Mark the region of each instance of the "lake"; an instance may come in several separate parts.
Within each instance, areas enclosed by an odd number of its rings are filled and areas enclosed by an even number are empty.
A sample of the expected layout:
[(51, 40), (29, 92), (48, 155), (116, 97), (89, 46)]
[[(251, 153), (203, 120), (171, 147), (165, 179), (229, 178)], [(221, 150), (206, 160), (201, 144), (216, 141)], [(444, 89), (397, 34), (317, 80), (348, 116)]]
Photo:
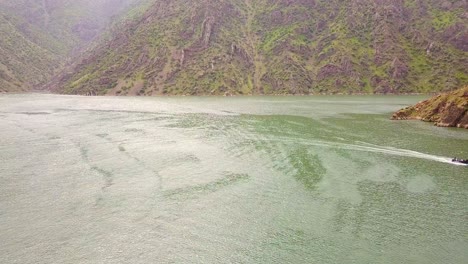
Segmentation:
[(463, 129), (439, 128), (423, 121), (389, 121), (392, 112), (426, 98), (419, 96), (326, 96), (302, 97), (89, 97), (30, 94), (18, 95), (0, 95), (0, 263), (425, 263), (466, 263), (468, 259), (468, 167), (450, 164), (452, 157), (468, 158), (468, 131)]

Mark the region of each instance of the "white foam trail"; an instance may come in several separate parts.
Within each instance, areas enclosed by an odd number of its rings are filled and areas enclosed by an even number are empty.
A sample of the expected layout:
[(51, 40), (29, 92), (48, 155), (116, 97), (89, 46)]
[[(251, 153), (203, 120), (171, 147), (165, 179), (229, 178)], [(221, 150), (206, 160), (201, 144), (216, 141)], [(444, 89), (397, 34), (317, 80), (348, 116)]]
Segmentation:
[(357, 142), (363, 144), (370, 146), (369, 148), (375, 150), (375, 152), (377, 152), (387, 154), (403, 156), (423, 159), (432, 160), (444, 163), (449, 163), (455, 165), (464, 166), (468, 165), (466, 164), (452, 162), (452, 158), (428, 154), (410, 150), (405, 149), (401, 149), (392, 147), (388, 147), (380, 146), (364, 142)]
[(405, 149), (401, 149), (392, 147), (388, 147), (376, 145), (364, 142), (357, 142), (361, 145), (335, 142), (331, 142), (316, 140), (318, 141), (300, 140), (294, 140), (288, 139), (284, 141), (294, 142), (314, 146), (327, 147), (341, 149), (357, 151), (369, 152), (385, 154), (389, 155), (416, 158), (429, 160), (461, 166), (467, 166), (467, 164), (464, 164), (452, 162), (452, 158), (448, 157), (433, 155)]

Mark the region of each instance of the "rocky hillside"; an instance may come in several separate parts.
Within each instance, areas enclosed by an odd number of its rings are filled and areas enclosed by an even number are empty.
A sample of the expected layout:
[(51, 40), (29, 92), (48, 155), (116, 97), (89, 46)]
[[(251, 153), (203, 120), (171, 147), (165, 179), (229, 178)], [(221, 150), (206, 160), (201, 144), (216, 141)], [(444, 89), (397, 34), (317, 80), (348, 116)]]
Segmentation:
[(393, 120), (398, 120), (416, 119), (431, 122), (435, 122), (436, 126), (451, 127), (455, 127), (468, 128), (468, 86), (450, 93), (441, 94), (428, 100), (423, 101), (413, 106), (408, 107), (397, 112), (392, 117)]
[(64, 61), (89, 43), (106, 28), (112, 17), (122, 12), (132, 3), (139, 0), (10, 0), (0, 0), (0, 91), (19, 91), (31, 89), (34, 85), (48, 81), (56, 69), (62, 66)]
[(110, 38), (102, 42), (55, 78), (48, 88), (61, 93), (76, 94), (145, 95), (170, 94), (296, 94), (335, 93), (396, 93), (429, 92), (454, 89), (468, 83), (468, 4), (466, 0), (348, 0), (229, 0), (153, 0), (151, 4), (139, 17), (114, 28)]

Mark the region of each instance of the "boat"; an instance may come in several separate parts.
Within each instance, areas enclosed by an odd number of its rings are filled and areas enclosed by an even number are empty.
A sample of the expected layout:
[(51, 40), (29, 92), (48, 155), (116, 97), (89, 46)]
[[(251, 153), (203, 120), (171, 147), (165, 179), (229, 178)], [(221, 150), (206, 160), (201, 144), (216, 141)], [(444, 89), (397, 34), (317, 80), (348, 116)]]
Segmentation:
[(468, 165), (468, 159), (462, 159), (454, 158), (453, 157), (452, 162), (457, 163), (464, 164)]

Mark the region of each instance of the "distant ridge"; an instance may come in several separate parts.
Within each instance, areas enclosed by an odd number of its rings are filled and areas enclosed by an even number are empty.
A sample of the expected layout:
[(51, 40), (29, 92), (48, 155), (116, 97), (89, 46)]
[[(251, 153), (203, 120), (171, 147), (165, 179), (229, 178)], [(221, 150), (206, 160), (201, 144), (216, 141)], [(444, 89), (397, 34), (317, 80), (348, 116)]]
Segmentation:
[(0, 0), (0, 92), (16, 92), (29, 91), (50, 80), (56, 71), (63, 68), (66, 60), (76, 55), (93, 40), (104, 32), (112, 18), (123, 11), (132, 3), (144, 0)]

